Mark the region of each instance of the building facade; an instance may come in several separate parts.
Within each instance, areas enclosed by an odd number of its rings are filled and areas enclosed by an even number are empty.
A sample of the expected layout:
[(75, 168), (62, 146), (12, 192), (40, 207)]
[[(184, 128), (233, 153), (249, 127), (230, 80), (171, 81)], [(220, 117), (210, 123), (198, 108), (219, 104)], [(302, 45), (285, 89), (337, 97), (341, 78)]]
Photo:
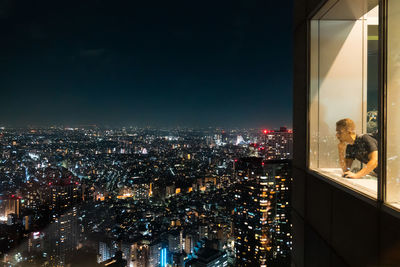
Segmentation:
[[(400, 169), (398, 135), (400, 109), (398, 102), (400, 69), (399, 65), (400, 37), (396, 24), (400, 19), (400, 1), (394, 0), (369, 1), (365, 0), (300, 0), (294, 2), (294, 93), (293, 122), (294, 138), (292, 211), (293, 231), (293, 247), (292, 260), (295, 266), (400, 266), (400, 211), (399, 207)], [(345, 152), (352, 141), (339, 141), (337, 137), (342, 129), (337, 127), (336, 122), (345, 118), (352, 119), (356, 129), (344, 128), (356, 139), (369, 134), (378, 143), (368, 151), (368, 160), (341, 162), (341, 155), (351, 159)], [(379, 158), (376, 170), (365, 169), (375, 154)]]
[(290, 203), (291, 164), (290, 160), (264, 160), (261, 158), (251, 157), (238, 160), (236, 168), (238, 182), (235, 186), (234, 193), (235, 208), (233, 212), (233, 235), (235, 239), (234, 249), (236, 266), (284, 266), (290, 264), (291, 242)]

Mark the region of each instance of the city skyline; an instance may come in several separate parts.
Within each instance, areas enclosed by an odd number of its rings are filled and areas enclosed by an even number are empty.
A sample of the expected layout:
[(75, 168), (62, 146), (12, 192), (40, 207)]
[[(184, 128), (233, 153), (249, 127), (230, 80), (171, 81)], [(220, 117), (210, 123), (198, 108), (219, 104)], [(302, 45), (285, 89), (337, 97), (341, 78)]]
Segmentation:
[[(291, 167), (293, 132), (285, 127), (275, 131), (249, 129), (223, 131), (213, 128), (202, 130), (167, 130), (142, 128), (130, 129), (78, 129), (64, 128), (16, 129), (8, 128), (0, 130), (0, 262), (13, 266), (70, 266), (81, 265), (85, 262), (87, 266), (127, 266), (131, 267), (162, 266), (251, 266), (258, 265), (289, 266), (292, 243), (290, 213)], [(247, 253), (247, 246), (254, 248), (254, 253)]]
[(3, 101), (0, 107), (0, 266), (17, 266), (201, 267), (254, 266), (290, 266), (292, 242), (291, 197), (293, 147), (292, 100), (292, 16), (293, 0), (282, 3), (257, 0), (187, 1), (103, 1), (95, 0), (75, 1), (18, 1), (0, 1), (0, 29), (3, 38), (0, 44), (0, 97)]

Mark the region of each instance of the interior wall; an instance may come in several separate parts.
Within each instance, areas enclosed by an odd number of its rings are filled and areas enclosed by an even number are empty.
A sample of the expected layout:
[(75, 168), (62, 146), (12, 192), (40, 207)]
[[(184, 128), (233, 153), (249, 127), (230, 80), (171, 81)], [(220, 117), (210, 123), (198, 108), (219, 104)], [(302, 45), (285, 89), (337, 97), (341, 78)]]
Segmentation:
[[(311, 81), (315, 81), (315, 75), (318, 80), (318, 94), (315, 93), (315, 88), (312, 87), (310, 98), (310, 139), (314, 132), (318, 131), (318, 168), (339, 168), (337, 146), (338, 142), (336, 136), (336, 121), (345, 118), (351, 118), (356, 124), (357, 132), (361, 133), (363, 124), (363, 112), (365, 103), (364, 92), (364, 47), (363, 20), (353, 20), (349, 21), (343, 20), (338, 21), (332, 20), (320, 20), (318, 23), (318, 41), (313, 37), (311, 39), (311, 44), (318, 42), (317, 49), (313, 47), (311, 53), (311, 60), (318, 54), (318, 71), (311, 70)], [(318, 112), (318, 129), (315, 129), (315, 112)], [(310, 149), (316, 146), (315, 141), (310, 140)], [(309, 161), (311, 165), (312, 157)]]

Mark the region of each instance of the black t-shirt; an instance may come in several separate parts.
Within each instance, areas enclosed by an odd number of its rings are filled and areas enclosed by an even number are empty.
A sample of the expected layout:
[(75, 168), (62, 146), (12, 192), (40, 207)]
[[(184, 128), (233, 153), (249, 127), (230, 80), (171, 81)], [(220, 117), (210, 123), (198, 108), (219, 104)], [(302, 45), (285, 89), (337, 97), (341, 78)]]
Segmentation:
[(371, 152), (379, 150), (378, 149), (378, 145), (377, 140), (370, 135), (368, 134), (364, 134), (362, 135), (357, 135), (354, 144), (350, 145), (351, 144), (347, 145), (346, 150), (346, 158), (349, 159), (356, 159), (365, 164), (367, 164), (369, 160), (368, 156)]

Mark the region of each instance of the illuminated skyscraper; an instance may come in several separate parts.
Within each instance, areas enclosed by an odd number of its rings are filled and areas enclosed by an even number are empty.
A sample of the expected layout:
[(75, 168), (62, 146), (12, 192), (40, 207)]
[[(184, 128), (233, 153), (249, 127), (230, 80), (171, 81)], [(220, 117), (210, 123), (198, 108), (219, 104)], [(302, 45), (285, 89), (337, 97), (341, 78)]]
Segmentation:
[(77, 207), (73, 207), (61, 215), (54, 218), (54, 221), (50, 225), (48, 230), (46, 231), (47, 235), (47, 241), (46, 243), (48, 246), (46, 250), (50, 257), (50, 261), (62, 266), (65, 264), (65, 260), (67, 255), (71, 254), (76, 248), (78, 244), (79, 236), (77, 216)]
[[(260, 183), (263, 172), (262, 165), (262, 158), (243, 158), (238, 161), (236, 165), (236, 170), (240, 177), (238, 177), (239, 181), (235, 188), (234, 192), (235, 206), (233, 218), (233, 230), (235, 239), (236, 266), (254, 266), (266, 263), (267, 241), (267, 237), (263, 235), (261, 225), (267, 224), (268, 218), (268, 199), (263, 199), (259, 201), (259, 195), (263, 195), (267, 196), (267, 192), (264, 193), (263, 188), (264, 182)], [(262, 203), (263, 209), (259, 210)]]
[(77, 216), (78, 188), (78, 182), (73, 181), (71, 174), (62, 170), (51, 170), (48, 178), (47, 185), (43, 190), (44, 198), (50, 209), (51, 222), (49, 227), (44, 231), (46, 232), (47, 246), (46, 251), (49, 255), (50, 261), (61, 266), (65, 264), (66, 256), (76, 249), (79, 240), (79, 236)]
[[(233, 213), (233, 231), (235, 239), (236, 266), (269, 266), (282, 262), (280, 258), (290, 258), (290, 249), (284, 248), (282, 253), (281, 244), (288, 242), (289, 247), (291, 243), (280, 236), (284, 234), (290, 239), (290, 223), (288, 217), (289, 211), (289, 194), (286, 192), (287, 184), (282, 185), (282, 182), (290, 181), (291, 177), (290, 168), (290, 161), (284, 160), (262, 161), (262, 158), (242, 158), (237, 162), (236, 171), (238, 175), (238, 182), (235, 186), (234, 194), (235, 206)], [(283, 187), (283, 194), (280, 193)]]
[(21, 198), (14, 195), (12, 195), (7, 198), (2, 200), (0, 200), (1, 205), (0, 207), (1, 211), (0, 216), (4, 216), (6, 217), (10, 214), (15, 214), (16, 218), (20, 216), (21, 202)]
[(292, 130), (289, 130), (285, 127), (280, 127), (280, 129), (276, 131), (271, 131), (263, 132), (265, 140), (264, 141), (266, 146), (266, 150), (264, 151), (266, 159), (288, 159), (292, 158), (293, 152), (293, 135)]
[(270, 245), (272, 253), (269, 253), (268, 266), (290, 266), (290, 259), (292, 243), (292, 226), (290, 217), (291, 209), (291, 196), (292, 168), (290, 160), (269, 160), (264, 162), (264, 171), (270, 182), (273, 181), (273, 196), (274, 201), (271, 202), (270, 212), (273, 217), (273, 220), (269, 226), (271, 234), (270, 235), (271, 240)]

